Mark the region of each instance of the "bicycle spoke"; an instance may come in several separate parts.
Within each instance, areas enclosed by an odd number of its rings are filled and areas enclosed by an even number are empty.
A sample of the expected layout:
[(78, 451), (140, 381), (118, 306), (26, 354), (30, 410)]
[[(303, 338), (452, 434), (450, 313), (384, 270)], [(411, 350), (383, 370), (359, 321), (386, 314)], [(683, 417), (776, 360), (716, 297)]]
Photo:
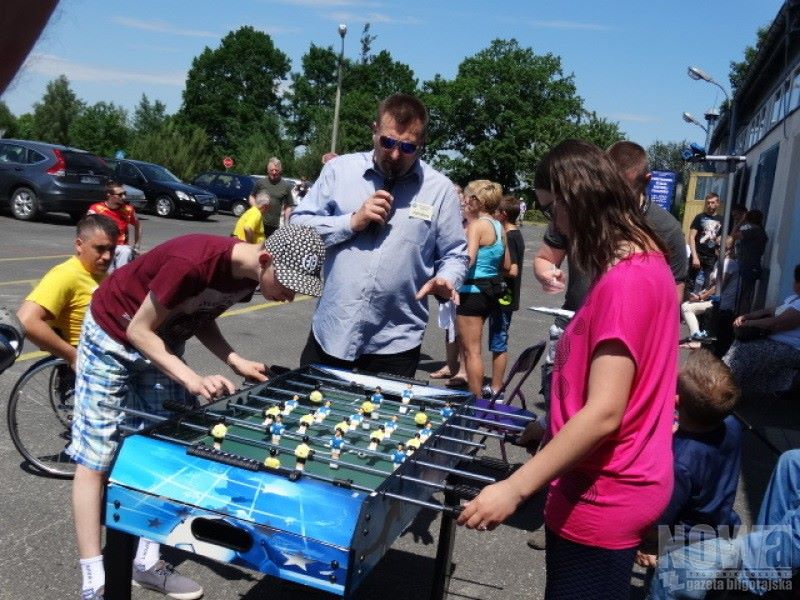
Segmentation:
[(74, 474), (75, 465), (64, 451), (70, 440), (70, 429), (73, 405), (74, 379), (71, 369), (60, 359), (45, 359), (32, 367), (22, 376), (12, 392), (8, 406), (8, 423), (12, 441), (19, 452), (35, 468), (49, 474), (70, 477)]

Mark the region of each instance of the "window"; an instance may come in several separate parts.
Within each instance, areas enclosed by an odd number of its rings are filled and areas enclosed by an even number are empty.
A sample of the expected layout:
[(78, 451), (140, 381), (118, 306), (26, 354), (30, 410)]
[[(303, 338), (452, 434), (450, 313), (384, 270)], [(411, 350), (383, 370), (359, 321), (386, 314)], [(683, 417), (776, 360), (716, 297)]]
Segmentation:
[(774, 96), (772, 105), (771, 116), (769, 123), (770, 126), (778, 122), (782, 119), (783, 115), (783, 96), (780, 90)]
[(9, 163), (7, 162), (23, 164), (27, 162), (26, 159), (27, 148), (17, 144), (6, 143), (4, 144), (0, 144), (0, 162)]
[(215, 176), (210, 173), (209, 173), (198, 176), (194, 183), (197, 185), (206, 186), (210, 185)]
[(796, 108), (800, 105), (800, 68), (795, 73), (791, 83), (791, 88), (789, 106), (789, 110), (792, 110)]
[(118, 167), (119, 169), (120, 177), (131, 180), (138, 180), (140, 177), (138, 170), (132, 165), (128, 163), (120, 163)]

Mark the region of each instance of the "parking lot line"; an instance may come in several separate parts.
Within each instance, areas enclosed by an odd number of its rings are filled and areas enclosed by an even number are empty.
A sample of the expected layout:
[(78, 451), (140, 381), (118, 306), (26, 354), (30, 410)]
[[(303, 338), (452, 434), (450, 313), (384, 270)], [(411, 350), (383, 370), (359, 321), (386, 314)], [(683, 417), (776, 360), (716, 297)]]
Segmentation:
[(21, 284), (29, 284), (32, 288), (36, 282), (37, 283), (41, 279), (26, 279), (18, 280), (4, 281), (0, 281), (0, 286), (16, 285)]
[(59, 259), (68, 258), (73, 256), (71, 253), (66, 255), (56, 255), (38, 256), (20, 257), (0, 258), (0, 262), (22, 261), (33, 260), (40, 260)]

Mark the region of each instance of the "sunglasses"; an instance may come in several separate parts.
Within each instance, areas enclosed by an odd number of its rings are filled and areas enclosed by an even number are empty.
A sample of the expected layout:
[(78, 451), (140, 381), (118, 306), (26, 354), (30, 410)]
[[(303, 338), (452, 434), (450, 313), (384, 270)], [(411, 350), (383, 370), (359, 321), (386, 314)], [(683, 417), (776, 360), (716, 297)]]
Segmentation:
[(417, 152), (419, 146), (413, 143), (401, 141), (387, 136), (381, 135), (379, 137), (379, 141), (382, 147), (387, 150), (393, 150), (399, 146), (400, 151), (405, 154), (411, 155)]
[(117, 193), (113, 193), (109, 192), (108, 195), (111, 196), (125, 197), (127, 194), (124, 190), (123, 192)]

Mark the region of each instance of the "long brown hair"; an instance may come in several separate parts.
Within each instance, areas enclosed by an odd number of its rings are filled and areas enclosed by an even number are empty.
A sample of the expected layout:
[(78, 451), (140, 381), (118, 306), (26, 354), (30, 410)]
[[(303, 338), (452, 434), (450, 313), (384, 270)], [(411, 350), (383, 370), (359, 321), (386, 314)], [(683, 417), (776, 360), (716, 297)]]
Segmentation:
[(536, 170), (534, 181), (535, 188), (549, 190), (566, 213), (571, 228), (569, 248), (571, 259), (577, 267), (594, 277), (598, 276), (617, 260), (625, 256), (633, 245), (646, 250), (655, 249), (667, 254), (662, 242), (645, 221), (634, 193), (618, 172), (616, 166), (602, 150), (590, 143), (582, 140), (568, 139), (555, 146), (543, 159)]

